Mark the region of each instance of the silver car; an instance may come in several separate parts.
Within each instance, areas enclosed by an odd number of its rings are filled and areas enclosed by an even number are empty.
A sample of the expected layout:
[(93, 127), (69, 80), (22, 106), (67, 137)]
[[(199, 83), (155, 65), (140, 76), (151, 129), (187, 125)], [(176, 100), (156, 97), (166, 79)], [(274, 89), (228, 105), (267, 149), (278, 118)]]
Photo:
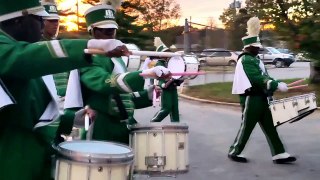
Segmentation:
[(203, 66), (207, 66), (205, 65), (212, 66), (235, 66), (237, 62), (238, 55), (232, 51), (220, 49), (212, 49), (211, 52), (209, 48), (208, 50), (204, 50), (201, 54), (201, 56), (203, 57), (199, 58), (200, 65)]

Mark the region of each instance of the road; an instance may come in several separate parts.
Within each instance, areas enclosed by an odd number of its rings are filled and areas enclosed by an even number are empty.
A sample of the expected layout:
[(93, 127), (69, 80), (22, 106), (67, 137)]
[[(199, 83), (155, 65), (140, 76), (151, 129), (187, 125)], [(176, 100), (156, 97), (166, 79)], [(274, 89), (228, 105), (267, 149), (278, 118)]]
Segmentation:
[[(268, 74), (269, 73), (271, 77), (278, 79), (282, 79), (303, 78), (308, 78), (310, 74), (310, 71), (309, 62), (295, 62), (288, 68), (276, 68), (272, 65), (267, 65)], [(191, 86), (204, 84), (216, 82), (232, 82), (233, 80), (234, 72), (232, 71), (224, 71), (223, 67), (221, 67), (221, 71), (217, 71), (209, 73), (205, 75), (198, 76), (194, 79), (189, 81), (189, 85)]]
[[(187, 123), (189, 127), (190, 172), (178, 176), (174, 179), (179, 180), (232, 180), (230, 179), (245, 180), (318, 180), (320, 176), (320, 145), (319, 141), (320, 135), (320, 111), (316, 112), (298, 122), (291, 124), (285, 124), (279, 127), (278, 131), (286, 146), (288, 152), (298, 156), (298, 162), (288, 165), (277, 165), (272, 163), (271, 156), (266, 140), (260, 128), (257, 126), (254, 131), (244, 152), (246, 156), (251, 162), (244, 164), (230, 161), (227, 157), (228, 148), (233, 141), (240, 126), (240, 120), (241, 114), (239, 108), (233, 108), (226, 106), (220, 106), (209, 104), (200, 103), (188, 100), (180, 99), (180, 104), (181, 122)], [(147, 123), (158, 109), (152, 107), (136, 111), (135, 116), (140, 123)], [(146, 180), (149, 178), (144, 175), (136, 175), (134, 180)], [(149, 180), (165, 180), (174, 178), (158, 177), (150, 177)], [(168, 122), (167, 118), (164, 122)]]

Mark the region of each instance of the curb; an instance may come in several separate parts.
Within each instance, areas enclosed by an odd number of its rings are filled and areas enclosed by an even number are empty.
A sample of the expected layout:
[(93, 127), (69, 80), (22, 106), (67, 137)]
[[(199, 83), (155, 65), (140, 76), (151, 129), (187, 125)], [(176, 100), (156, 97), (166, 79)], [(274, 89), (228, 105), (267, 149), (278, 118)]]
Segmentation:
[[(240, 107), (240, 104), (238, 103), (232, 103), (224, 102), (214, 101), (202, 99), (189, 96), (185, 95), (180, 93), (179, 96), (180, 97), (184, 98), (185, 99), (192, 100), (200, 102), (207, 103), (222, 105), (237, 107)], [(316, 110), (319, 111), (320, 109), (320, 107), (317, 107)]]
[(187, 99), (201, 102), (206, 103), (216, 104), (221, 105), (226, 105), (236, 107), (240, 107), (240, 104), (238, 103), (232, 103), (224, 102), (214, 101), (202, 99), (189, 96), (185, 95), (180, 93), (179, 96), (180, 97)]

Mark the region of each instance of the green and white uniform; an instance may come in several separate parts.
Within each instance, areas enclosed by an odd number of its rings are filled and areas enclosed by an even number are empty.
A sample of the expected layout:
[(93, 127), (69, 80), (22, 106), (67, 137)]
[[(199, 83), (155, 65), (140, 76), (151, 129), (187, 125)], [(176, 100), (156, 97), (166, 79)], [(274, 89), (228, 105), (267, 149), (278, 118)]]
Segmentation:
[(233, 94), (240, 94), (240, 102), (242, 109), (242, 119), (241, 126), (237, 135), (234, 142), (230, 148), (229, 153), (233, 155), (239, 155), (243, 150), (256, 124), (259, 123), (260, 126), (266, 137), (268, 142), (273, 156), (279, 154), (284, 153), (285, 151), (284, 147), (273, 124), (271, 112), (270, 113), (268, 102), (268, 96), (272, 96), (273, 92), (277, 89), (278, 82), (269, 76), (261, 60), (247, 53), (239, 59), (236, 67), (234, 80), (233, 85)]
[[(170, 114), (170, 118), (171, 122), (178, 122), (180, 121), (179, 114), (178, 99), (177, 86), (178, 86), (183, 82), (180, 80), (175, 80), (167, 87), (165, 87), (165, 84), (169, 81), (167, 80), (159, 80), (159, 85), (162, 89), (161, 100), (161, 108), (155, 115), (152, 119), (151, 122), (160, 122), (166, 117)], [(156, 66), (162, 66), (167, 67), (166, 62), (165, 60), (158, 60)]]
[[(87, 48), (87, 40), (69, 40), (41, 42), (31, 44), (23, 42), (17, 42), (0, 30), (0, 42), (1, 46), (0, 57), (0, 77), (6, 89), (13, 99), (12, 103), (0, 109), (0, 157), (1, 161), (0, 166), (0, 179), (13, 180), (19, 179), (28, 180), (46, 180), (50, 178), (51, 165), (50, 161), (51, 143), (57, 132), (50, 133), (41, 129), (49, 125), (54, 125), (55, 121), (59, 115), (54, 95), (54, 88), (51, 88), (53, 81), (52, 76), (46, 76), (44, 75), (57, 73), (83, 67), (90, 65), (83, 53), (79, 53)], [(61, 119), (61, 121), (73, 120), (73, 115), (65, 114)]]
[[(136, 121), (133, 119), (134, 109), (137, 109), (151, 106), (152, 102), (148, 95), (148, 91), (143, 89), (144, 85), (144, 79), (139, 75), (141, 71), (132, 72), (128, 73), (122, 58), (108, 58), (98, 55), (94, 57), (93, 66), (80, 69), (81, 93), (77, 98), (72, 98), (77, 102), (71, 105), (69, 98), (68, 92), (73, 92), (75, 96), (78, 89), (76, 86), (72, 86), (68, 84), (65, 108), (80, 107), (84, 105), (89, 105), (91, 109), (95, 110), (97, 113), (94, 123), (92, 139), (99, 140), (104, 140), (118, 142), (128, 144), (129, 142), (129, 131), (127, 127), (128, 123), (131, 124)], [(127, 119), (124, 115), (119, 109), (115, 100), (115, 96), (119, 96), (124, 106), (124, 110), (128, 117)], [(79, 101), (79, 97), (83, 99), (83, 102)], [(70, 78), (69, 82), (75, 82)], [(101, 59), (105, 62), (100, 62)]]

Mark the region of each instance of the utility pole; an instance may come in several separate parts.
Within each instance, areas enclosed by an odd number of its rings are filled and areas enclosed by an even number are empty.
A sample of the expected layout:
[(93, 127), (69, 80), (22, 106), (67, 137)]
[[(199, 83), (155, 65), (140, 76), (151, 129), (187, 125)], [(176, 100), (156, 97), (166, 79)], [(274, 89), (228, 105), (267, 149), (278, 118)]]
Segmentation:
[(190, 36), (189, 25), (187, 17), (185, 20), (184, 35), (184, 53), (186, 54), (190, 53), (191, 47), (190, 43), (190, 39), (189, 34)]
[(76, 5), (77, 9), (77, 15), (76, 13), (77, 17), (77, 28), (79, 33), (79, 0), (77, 0), (77, 7)]

